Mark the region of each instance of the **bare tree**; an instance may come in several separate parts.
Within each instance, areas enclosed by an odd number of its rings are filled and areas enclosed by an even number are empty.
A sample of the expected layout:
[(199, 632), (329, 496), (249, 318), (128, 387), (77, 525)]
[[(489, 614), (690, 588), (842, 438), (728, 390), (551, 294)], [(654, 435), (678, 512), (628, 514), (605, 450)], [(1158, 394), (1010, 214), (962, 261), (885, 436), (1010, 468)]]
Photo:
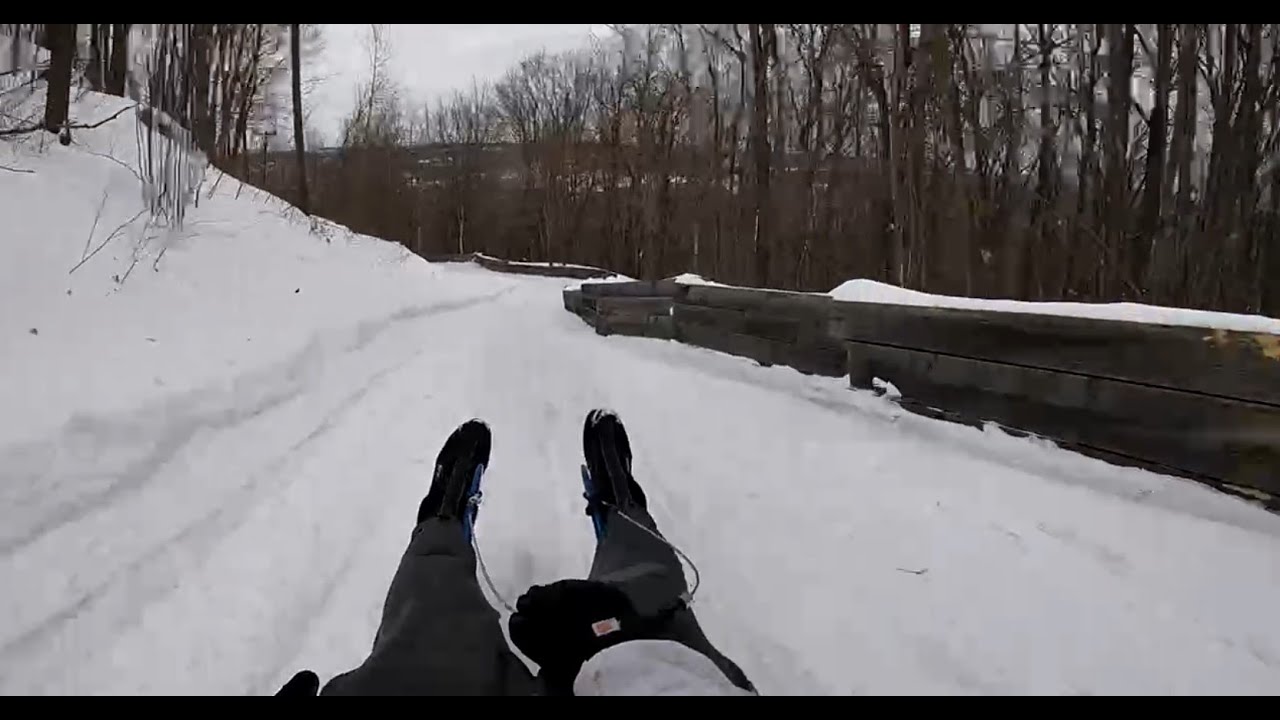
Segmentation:
[(498, 139), (498, 117), (489, 86), (474, 81), (468, 92), (454, 92), (448, 101), (441, 99), (433, 116), (429, 116), (426, 136), (429, 140), (442, 146), (450, 165), (450, 174), (447, 180), (453, 224), (450, 234), (456, 238), (456, 250), (460, 253), (467, 252), (470, 246), (467, 241), (468, 221), (476, 215), (471, 210), (481, 189), (486, 149)]
[(761, 286), (768, 286), (770, 277), (770, 225), (772, 218), (770, 188), (772, 157), (769, 135), (769, 81), (770, 65), (775, 60), (776, 36), (773, 24), (749, 24), (751, 66), (753, 83), (752, 105), (751, 144), (754, 167), (754, 235), (755, 281)]
[(50, 54), (50, 64), (48, 74), (48, 88), (44, 119), (44, 128), (51, 132), (60, 132), (67, 125), (68, 119), (72, 67), (74, 62), (76, 25), (72, 24), (55, 25), (47, 25), (46, 33)]
[(358, 86), (352, 113), (343, 123), (342, 145), (395, 145), (399, 140), (399, 132), (403, 130), (398, 87), (391, 79), (388, 70), (391, 54), (391, 48), (384, 26), (375, 24), (370, 26), (370, 30), (365, 42), (367, 60), (368, 79)]
[(293, 111), (293, 130), (299, 188), (299, 207), (305, 213), (309, 213), (309, 204), (306, 165), (305, 136), (303, 126), (301, 79), (301, 33), (299, 24), (291, 24), (292, 93)]
[(1140, 249), (1149, 248), (1150, 257), (1144, 259), (1146, 274), (1145, 286), (1160, 298), (1164, 296), (1163, 288), (1170, 271), (1174, 250), (1170, 239), (1161, 228), (1162, 206), (1167, 203), (1168, 187), (1165, 177), (1169, 98), (1172, 80), (1173, 44), (1173, 24), (1159, 24), (1156, 28), (1156, 44), (1154, 88), (1154, 104), (1147, 123), (1147, 142), (1144, 177), (1144, 188), (1139, 233)]
[(110, 50), (110, 25), (102, 24), (91, 24), (89, 32), (89, 56), (85, 71), (85, 77), (93, 90), (100, 91), (105, 89), (106, 66)]
[(111, 47), (104, 86), (106, 92), (124, 97), (125, 93), (126, 79), (128, 71), (128, 42), (131, 25), (127, 24), (111, 24)]

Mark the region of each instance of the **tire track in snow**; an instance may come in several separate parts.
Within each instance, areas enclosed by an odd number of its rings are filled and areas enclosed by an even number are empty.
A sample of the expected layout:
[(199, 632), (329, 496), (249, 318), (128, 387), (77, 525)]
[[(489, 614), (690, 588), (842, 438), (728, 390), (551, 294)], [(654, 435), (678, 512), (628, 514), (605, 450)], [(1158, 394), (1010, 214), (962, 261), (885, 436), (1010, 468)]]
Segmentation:
[(276, 678), (283, 674), (303, 647), (308, 631), (330, 602), (341, 581), (348, 576), (357, 558), (356, 548), (349, 547), (338, 567), (324, 579), (318, 591), (311, 597), (293, 607), (294, 612), (288, 616), (287, 624), (282, 635), (288, 639), (287, 643), (274, 649), (271, 660), (257, 676), (249, 690), (250, 695), (271, 695), (280, 688), (276, 684)]
[[(510, 291), (511, 287), (476, 298), (404, 308), (380, 319), (361, 322), (350, 330), (312, 340), (297, 353), (276, 364), (234, 377), (228, 391), (210, 385), (119, 416), (79, 416), (72, 418), (54, 440), (0, 450), (0, 490), (0, 507), (7, 508), (0, 524), (0, 558), (8, 556), (55, 529), (77, 521), (153, 483), (168, 464), (203, 433), (216, 433), (241, 425), (302, 395), (336, 347), (345, 354), (362, 351), (386, 330), (401, 323), (462, 310), (494, 300)], [(132, 443), (134, 454), (115, 469), (103, 471), (97, 453)], [(87, 466), (75, 472), (60, 469), (61, 461), (85, 457)], [(76, 486), (76, 494), (67, 500), (57, 491)]]
[[(409, 363), (410, 358), (369, 376), (366, 383), (348, 395), (307, 434), (253, 476), (224, 502), (203, 514), (194, 522), (156, 544), (75, 600), (17, 637), (0, 645), (0, 666), (15, 664), (30, 665), (29, 652), (56, 644), (48, 642), (73, 620), (96, 626), (110, 626), (120, 631), (136, 623), (147, 607), (177, 589), (179, 578), (201, 562), (221, 539), (234, 532), (268, 489), (269, 481), (282, 475), (284, 469), (295, 456), (336, 428), (342, 420), (380, 381)], [(0, 675), (0, 687), (7, 685), (4, 675)], [(297, 482), (295, 475), (286, 482)]]
[[(100, 475), (64, 476), (102, 487), (86, 492), (82, 491), (70, 500), (56, 500), (51, 510), (41, 513), (38, 500), (29, 502), (15, 501), (10, 507), (28, 512), (35, 511), (34, 519), (24, 528), (20, 516), (4, 525), (13, 534), (0, 538), (0, 557), (14, 554), (35, 540), (60, 527), (76, 522), (92, 512), (100, 510), (154, 482), (165, 466), (185, 449), (200, 432), (218, 432), (243, 424), (297, 397), (302, 392), (302, 387), (294, 386), (268, 394), (251, 404), (217, 409), (170, 413), (168, 407), (145, 413), (128, 427), (129, 434), (144, 434), (147, 427), (159, 429), (154, 443), (117, 470)], [(92, 418), (81, 418), (71, 422), (64, 435), (65, 445), (77, 454), (90, 454), (98, 446), (110, 443), (113, 436), (120, 436), (122, 426)], [(51, 472), (33, 472), (17, 479), (12, 476), (0, 477), (0, 483), (18, 483), (23, 480), (36, 486)], [(20, 466), (26, 453), (0, 457), (0, 463), (14, 462)], [(61, 453), (62, 449), (46, 447), (35, 453)], [(42, 464), (48, 466), (57, 460), (46, 455)], [(55, 483), (53, 490), (67, 483)]]

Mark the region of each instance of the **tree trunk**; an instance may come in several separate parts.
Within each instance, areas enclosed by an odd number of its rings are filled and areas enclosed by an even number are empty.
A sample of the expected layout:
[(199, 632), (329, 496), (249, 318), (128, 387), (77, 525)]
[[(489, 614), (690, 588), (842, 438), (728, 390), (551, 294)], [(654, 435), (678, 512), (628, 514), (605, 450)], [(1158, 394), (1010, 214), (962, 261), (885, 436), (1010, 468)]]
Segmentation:
[(48, 86), (44, 122), (45, 129), (55, 133), (59, 132), (68, 120), (71, 73), (75, 54), (75, 37), (77, 24), (48, 24), (46, 28), (46, 39), (51, 54), (48, 75)]
[(1176, 174), (1177, 184), (1173, 207), (1175, 217), (1180, 219), (1175, 234), (1175, 245), (1169, 278), (1168, 299), (1184, 304), (1189, 301), (1187, 283), (1187, 250), (1198, 223), (1192, 219), (1192, 162), (1195, 150), (1197, 95), (1197, 71), (1199, 59), (1199, 27), (1195, 24), (1181, 24), (1177, 66), (1177, 106), (1170, 151), (1170, 181)]
[(1161, 206), (1166, 193), (1164, 170), (1169, 96), (1172, 72), (1173, 24), (1159, 24), (1156, 31), (1158, 35), (1153, 108), (1148, 121), (1148, 144), (1145, 167), (1145, 185), (1139, 233), (1140, 249), (1150, 248), (1151, 257), (1139, 259), (1149, 263), (1146, 273), (1148, 277), (1146, 284), (1148, 291), (1154, 292), (1163, 285), (1169, 263), (1167, 258), (1171, 250), (1161, 230)]
[[(924, 98), (933, 90), (929, 86), (928, 55), (924, 48), (928, 41), (928, 35), (923, 33), (919, 40), (920, 49), (913, 48), (910, 25), (903, 25), (904, 56), (907, 60), (907, 71), (904, 75), (904, 117), (906, 151), (906, 162), (904, 176), (904, 195), (907, 224), (906, 266), (905, 275), (907, 286), (925, 290), (927, 280), (928, 256), (930, 251), (922, 196), (925, 170), (926, 134), (929, 130)], [(933, 26), (921, 25), (922, 32)]]
[(12, 40), (10, 43), (10, 68), (16, 71), (22, 65), (22, 51), (25, 44), (26, 37), (25, 26), (21, 24), (11, 24)]
[(1130, 140), (1131, 87), (1134, 29), (1133, 24), (1111, 24), (1108, 33), (1108, 114), (1106, 126), (1106, 169), (1104, 175), (1105, 197), (1105, 235), (1108, 254), (1107, 280), (1109, 288), (1104, 291), (1107, 296), (1122, 297), (1126, 295), (1124, 284), (1127, 279), (1134, 276), (1131, 260), (1132, 253), (1127, 252), (1128, 218), (1130, 211), (1129, 193), (1130, 189), (1128, 155)]
[(1096, 26), (1088, 42), (1090, 47), (1087, 53), (1082, 50), (1089, 34), (1085, 25), (1079, 28), (1078, 34), (1081, 38), (1082, 51), (1079, 57), (1079, 70), (1083, 79), (1079, 99), (1082, 107), (1084, 121), (1079, 176), (1079, 194), (1077, 211), (1081, 217), (1081, 224), (1092, 229), (1095, 203), (1092, 198), (1099, 192), (1095, 181), (1097, 161), (1096, 153), (1097, 135), (1096, 103), (1095, 99), (1097, 79), (1097, 60), (1100, 36)]
[(1177, 185), (1174, 206), (1176, 215), (1184, 217), (1191, 212), (1191, 192), (1193, 185), (1191, 174), (1191, 162), (1194, 154), (1197, 98), (1197, 69), (1199, 58), (1198, 27), (1194, 24), (1181, 24), (1177, 67), (1177, 112), (1174, 122), (1170, 160), (1171, 168), (1176, 171)]
[(770, 35), (773, 31), (773, 25), (749, 24), (753, 83), (751, 143), (755, 174), (754, 222), (755, 282), (759, 287), (768, 287), (771, 263), (770, 250), (770, 191), (771, 151), (768, 128), (769, 122), (769, 61), (772, 53)]
[(244, 152), (246, 160), (250, 150), (247, 144), (248, 119), (253, 103), (253, 99), (257, 93), (259, 79), (258, 66), (261, 54), (263, 35), (263, 24), (255, 24), (248, 72), (242, 84), (238, 114), (235, 129), (235, 139), (232, 152), (233, 156)]
[(218, 141), (219, 154), (224, 157), (230, 157), (233, 152), (233, 135), (232, 124), (236, 93), (241, 87), (241, 81), (243, 53), (247, 44), (248, 25), (232, 25), (228, 31), (228, 40), (234, 50), (229, 49), (226, 55), (219, 58), (220, 78)]
[[(722, 277), (721, 255), (722, 249), (721, 240), (723, 231), (721, 200), (724, 191), (722, 150), (723, 146), (723, 123), (721, 103), (720, 76), (717, 65), (717, 59), (707, 52), (706, 63), (710, 83), (711, 143), (711, 150), (708, 155), (712, 188), (710, 194), (713, 199), (711, 208), (712, 218), (712, 243), (713, 241), (710, 278)], [(704, 35), (704, 50), (710, 43)]]
[(829, 28), (819, 25), (810, 25), (807, 37), (801, 49), (806, 83), (807, 95), (804, 111), (798, 115), (801, 123), (799, 137), (801, 149), (805, 151), (807, 158), (804, 175), (803, 190), (803, 205), (804, 219), (801, 246), (795, 272), (795, 287), (799, 288), (813, 282), (812, 269), (815, 246), (826, 240), (816, 237), (818, 218), (818, 199), (816, 181), (822, 158), (823, 144), (825, 140), (824, 124), (825, 114), (823, 105), (825, 61), (831, 35)]
[(962, 74), (959, 59), (964, 51), (964, 25), (948, 24), (946, 28), (946, 63), (939, 69), (946, 88), (944, 120), (956, 175), (954, 185), (954, 204), (961, 217), (955, 228), (957, 236), (952, 256), (959, 265), (963, 275), (961, 284), (953, 285), (950, 290), (970, 297), (973, 293), (972, 233), (973, 205), (970, 195), (971, 178), (965, 148), (965, 129), (963, 117), (963, 105), (958, 78)]
[(896, 221), (897, 173), (897, 136), (893, 120), (896, 116), (894, 101), (890, 100), (888, 88), (883, 77), (876, 74), (870, 66), (870, 60), (863, 60), (865, 84), (870, 86), (878, 107), (877, 120), (878, 144), (881, 172), (887, 176), (888, 201), (880, 200), (880, 231), (882, 235), (879, 251), (879, 279), (891, 282), (899, 281), (896, 262), (897, 250), (901, 245), (901, 230)]
[(1037, 24), (1037, 42), (1040, 55), (1039, 64), (1040, 98), (1039, 107), (1040, 139), (1038, 153), (1038, 193), (1043, 207), (1050, 204), (1055, 194), (1053, 184), (1055, 159), (1056, 161), (1054, 123), (1051, 111), (1051, 79), (1053, 46), (1050, 37), (1053, 31), (1044, 24)]
[[(1020, 156), (1023, 145), (1024, 120), (1020, 114), (1023, 104), (1023, 82), (1021, 61), (1013, 63), (1002, 91), (1006, 100), (1004, 113), (1000, 121), (1004, 131), (1005, 149), (1000, 186), (1001, 196), (996, 200), (1004, 239), (1002, 292), (1006, 298), (1027, 299), (1027, 269), (1032, 260), (1033, 250), (1023, 222), (1019, 217), (1021, 206), (1018, 199), (1020, 186)], [(1019, 25), (1014, 24), (1013, 57), (1021, 58), (1022, 40)]]
[(131, 24), (112, 24), (111, 29), (111, 51), (105, 86), (105, 92), (124, 97), (126, 92), (126, 82), (128, 67), (128, 37)]
[(1262, 24), (1250, 23), (1247, 27), (1247, 45), (1242, 72), (1242, 81), (1236, 121), (1231, 130), (1236, 139), (1235, 156), (1230, 165), (1233, 171), (1232, 184), (1231, 227), (1229, 249), (1231, 254), (1226, 263), (1226, 270), (1232, 280), (1227, 287), (1226, 299), (1228, 309), (1241, 312), (1257, 310), (1259, 293), (1257, 283), (1244, 281), (1258, 261), (1257, 233), (1254, 224), (1256, 208), (1255, 200), (1260, 194), (1257, 189), (1257, 172), (1261, 162), (1258, 147), (1259, 138), (1262, 134), (1261, 117), (1258, 109), (1263, 91), (1261, 68), (1262, 42)]
[[(1232, 129), (1233, 108), (1236, 95), (1236, 82), (1239, 24), (1229, 23), (1225, 26), (1220, 68), (1216, 83), (1210, 82), (1214, 116), (1208, 173), (1205, 182), (1204, 199), (1200, 208), (1204, 218), (1204, 232), (1201, 236), (1203, 246), (1197, 254), (1204, 258), (1203, 263), (1214, 266), (1212, 272), (1197, 273), (1195, 300), (1220, 310), (1223, 303), (1224, 278), (1219, 268), (1227, 255), (1220, 243), (1228, 231), (1225, 226), (1227, 209), (1232, 203), (1229, 177), (1233, 174), (1227, 166), (1231, 160), (1235, 144)], [(1212, 44), (1206, 43), (1207, 49), (1212, 50)], [(1208, 242), (1216, 242), (1211, 248)]]
[(191, 54), (191, 66), (193, 75), (191, 79), (191, 120), (197, 147), (211, 157), (214, 152), (215, 128), (214, 117), (210, 107), (210, 68), (212, 32), (213, 28), (212, 24), (194, 24), (191, 28), (191, 44), (189, 50)]
[(911, 59), (909, 24), (895, 24), (893, 34), (893, 68), (891, 84), (892, 94), (889, 113), (892, 117), (889, 160), (893, 242), (890, 255), (890, 281), (902, 287), (907, 287), (907, 257), (910, 245), (909, 228), (909, 200), (906, 186), (910, 163), (906, 156), (909, 151), (907, 140), (910, 118), (905, 96), (908, 91), (908, 76)]
[(291, 31), (292, 95), (293, 111), (293, 126), (295, 150), (299, 183), (299, 206), (302, 211), (309, 214), (309, 203), (306, 166), (306, 162), (300, 74), (301, 70), (300, 47), (300, 24), (291, 24)]
[[(1048, 249), (1058, 245), (1049, 241), (1056, 233), (1057, 224), (1051, 211), (1057, 195), (1058, 168), (1057, 147), (1057, 126), (1053, 111), (1053, 87), (1052, 83), (1053, 53), (1056, 47), (1053, 25), (1037, 24), (1037, 43), (1039, 54), (1039, 144), (1037, 154), (1037, 198), (1033, 213), (1035, 232), (1041, 247)], [(1046, 268), (1041, 258), (1032, 258), (1030, 264), (1037, 278), (1035, 298), (1042, 299), (1044, 294), (1044, 281), (1041, 270)]]
[(89, 57), (85, 73), (86, 78), (92, 90), (101, 92), (104, 88), (104, 75), (105, 59), (108, 49), (105, 45), (105, 29), (110, 26), (100, 24), (91, 24), (89, 35)]

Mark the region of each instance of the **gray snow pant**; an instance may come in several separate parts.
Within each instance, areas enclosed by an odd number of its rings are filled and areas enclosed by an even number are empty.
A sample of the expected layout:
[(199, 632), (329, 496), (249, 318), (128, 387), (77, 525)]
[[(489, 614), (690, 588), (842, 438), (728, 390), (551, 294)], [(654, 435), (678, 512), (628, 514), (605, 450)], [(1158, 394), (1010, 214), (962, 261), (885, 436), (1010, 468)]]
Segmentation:
[[(390, 586), (371, 653), (361, 666), (333, 678), (323, 689), (321, 695), (533, 695), (541, 693), (540, 684), (508, 647), (497, 613), (484, 596), (476, 578), (476, 557), (458, 522), (431, 518), (416, 527)], [(605, 538), (598, 544), (589, 578), (616, 585), (626, 593), (640, 613), (648, 615), (671, 607), (687, 588), (679, 560), (668, 546), (610, 511)], [(712, 646), (689, 608), (680, 606), (658, 636), (681, 643), (709, 657), (737, 687), (752, 689), (741, 670)], [(634, 508), (627, 514), (656, 532), (656, 524), (646, 511)]]

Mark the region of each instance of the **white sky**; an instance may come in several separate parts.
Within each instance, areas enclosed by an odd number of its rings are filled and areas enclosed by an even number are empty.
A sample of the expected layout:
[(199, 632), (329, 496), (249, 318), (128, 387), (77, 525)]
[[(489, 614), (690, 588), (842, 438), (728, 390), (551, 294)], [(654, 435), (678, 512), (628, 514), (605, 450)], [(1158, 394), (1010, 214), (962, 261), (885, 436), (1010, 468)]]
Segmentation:
[[(418, 106), (454, 89), (468, 86), (473, 76), (479, 79), (496, 79), (523, 56), (541, 49), (556, 51), (588, 46), (593, 34), (602, 37), (608, 34), (607, 26), (583, 24), (392, 24), (387, 26), (391, 47), (391, 74), (404, 90), (406, 100)], [(368, 74), (364, 41), (370, 26), (366, 24), (332, 24), (324, 26), (324, 52), (310, 64), (312, 71), (325, 78), (308, 98), (310, 123), (331, 142), (337, 137), (341, 119), (349, 112), (356, 85)]]

